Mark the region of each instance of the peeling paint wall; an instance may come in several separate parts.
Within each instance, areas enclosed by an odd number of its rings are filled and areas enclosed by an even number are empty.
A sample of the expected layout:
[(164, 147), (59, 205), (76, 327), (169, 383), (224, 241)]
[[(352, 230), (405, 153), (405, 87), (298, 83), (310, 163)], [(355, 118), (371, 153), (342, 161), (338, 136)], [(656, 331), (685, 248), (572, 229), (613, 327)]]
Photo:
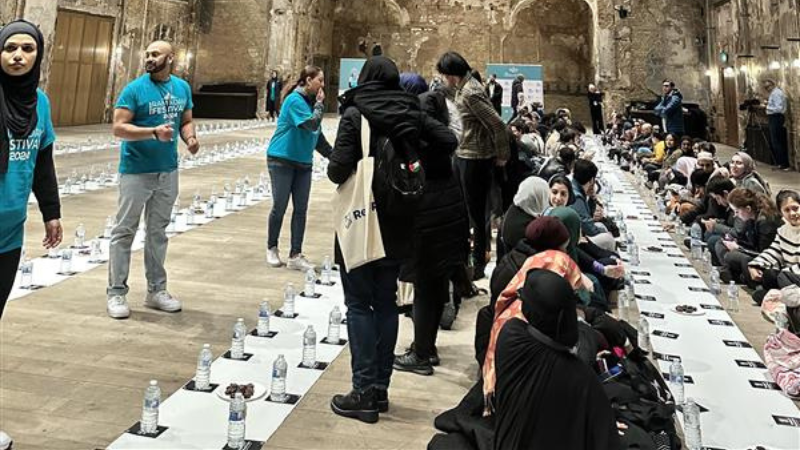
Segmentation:
[[(735, 89), (726, 91), (736, 105), (749, 98), (766, 99), (768, 95), (760, 86), (759, 81), (766, 77), (775, 79), (789, 97), (789, 109), (787, 121), (791, 151), (790, 158), (796, 169), (800, 164), (800, 109), (800, 0), (732, 0), (728, 2), (720, 2), (712, 9), (709, 24), (713, 31), (710, 49), (710, 58), (713, 64), (709, 72), (710, 92), (715, 112), (713, 118), (722, 137), (726, 138), (729, 131), (726, 126), (724, 83), (735, 83)], [(740, 139), (744, 139), (747, 122), (749, 118), (747, 112), (729, 111), (738, 118)], [(729, 55), (727, 63), (720, 60), (721, 51)]]

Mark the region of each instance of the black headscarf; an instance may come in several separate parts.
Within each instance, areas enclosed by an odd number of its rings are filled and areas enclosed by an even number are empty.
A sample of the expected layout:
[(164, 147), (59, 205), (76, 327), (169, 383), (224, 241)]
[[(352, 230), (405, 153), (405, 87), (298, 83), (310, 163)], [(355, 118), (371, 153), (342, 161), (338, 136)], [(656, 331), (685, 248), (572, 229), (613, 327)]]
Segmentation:
[(612, 408), (593, 371), (569, 351), (578, 342), (577, 298), (571, 286), (563, 277), (546, 270), (529, 271), (525, 284), (520, 293), (523, 303), (522, 311), (529, 323), (516, 319), (509, 320), (500, 332), (496, 353), (497, 376), (495, 437), (494, 448), (498, 450), (518, 450), (534, 448), (568, 450), (615, 450), (620, 447)]
[(15, 138), (26, 138), (36, 127), (38, 122), (37, 109), (38, 98), (37, 91), (39, 82), (42, 59), (45, 51), (43, 35), (35, 25), (25, 20), (17, 20), (6, 25), (0, 31), (0, 49), (4, 48), (7, 40), (12, 36), (18, 34), (26, 34), (34, 38), (37, 44), (38, 53), (32, 68), (27, 74), (20, 76), (11, 76), (0, 69), (0, 173), (6, 173), (8, 169), (9, 157), (9, 147), (8, 134)]

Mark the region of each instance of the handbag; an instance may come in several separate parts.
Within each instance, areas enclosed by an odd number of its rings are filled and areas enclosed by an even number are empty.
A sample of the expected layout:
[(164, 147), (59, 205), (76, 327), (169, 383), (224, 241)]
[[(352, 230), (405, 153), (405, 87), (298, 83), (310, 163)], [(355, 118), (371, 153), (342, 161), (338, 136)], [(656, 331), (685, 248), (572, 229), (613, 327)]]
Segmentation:
[(382, 238), (372, 186), (375, 165), (374, 158), (369, 155), (370, 139), (371, 130), (368, 122), (362, 115), (361, 122), (361, 142), (363, 157), (357, 164), (355, 173), (346, 181), (338, 187), (332, 200), (332, 206), (336, 235), (347, 272), (374, 261), (381, 259), (386, 256)]

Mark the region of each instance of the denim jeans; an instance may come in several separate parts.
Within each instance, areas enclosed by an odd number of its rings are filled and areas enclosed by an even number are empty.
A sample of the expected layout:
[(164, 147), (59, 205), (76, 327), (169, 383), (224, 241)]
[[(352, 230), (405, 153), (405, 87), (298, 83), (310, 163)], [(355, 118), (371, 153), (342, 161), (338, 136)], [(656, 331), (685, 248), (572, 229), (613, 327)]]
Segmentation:
[(400, 262), (389, 259), (384, 259), (364, 265), (349, 272), (342, 271), (342, 281), (345, 298), (348, 333), (350, 342), (352, 378), (353, 388), (357, 390), (363, 390), (373, 386), (384, 389), (389, 387), (398, 332), (398, 313), (396, 303), (397, 286)]
[(288, 204), (291, 195), (293, 210), (291, 222), (291, 244), (290, 257), (301, 253), (304, 237), (312, 177), (312, 167), (302, 168), (268, 160), (268, 167), (272, 189), (273, 203), (268, 222), (268, 248), (277, 248), (283, 220)]
[(170, 172), (134, 174), (121, 174), (119, 188), (119, 207), (116, 219), (118, 223), (112, 232), (110, 246), (108, 295), (126, 295), (128, 291), (128, 280), (132, 245), (144, 210), (146, 234), (144, 253), (145, 272), (148, 285), (148, 293), (167, 289), (167, 274), (164, 267), (168, 244), (166, 229), (170, 222), (172, 209), (179, 192), (179, 179), (178, 170)]

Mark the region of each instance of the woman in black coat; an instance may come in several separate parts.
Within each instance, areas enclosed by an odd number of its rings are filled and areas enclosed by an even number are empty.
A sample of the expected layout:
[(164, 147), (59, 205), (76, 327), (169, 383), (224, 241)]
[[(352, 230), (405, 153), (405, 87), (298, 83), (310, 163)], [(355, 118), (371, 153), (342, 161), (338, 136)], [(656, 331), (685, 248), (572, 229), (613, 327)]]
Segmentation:
[(441, 126), (421, 141), (420, 157), (426, 176), (425, 189), (415, 219), (412, 243), (413, 254), (403, 269), (401, 279), (414, 282), (414, 343), (409, 351), (395, 358), (394, 369), (430, 376), (433, 372), (433, 363), (438, 362), (438, 355), (435, 346), (438, 330), (445, 304), (450, 300), (449, 283), (454, 272), (465, 265), (468, 257), (469, 222), (465, 203), (461, 188), (453, 173), (451, 159), (457, 145), (455, 136), (441, 119), (447, 117), (446, 103), (436, 101), (437, 97), (424, 93), (428, 83), (418, 74), (402, 74), (401, 85), (407, 92), (420, 95), (422, 107), (429, 119), (437, 118)]
[[(387, 204), (387, 199), (377, 193), (388, 190), (379, 184), (383, 179), (376, 176), (373, 180), (373, 189), (381, 234), (386, 257), (341, 273), (347, 313), (347, 324), (351, 350), (352, 390), (349, 394), (333, 396), (331, 407), (336, 414), (370, 423), (378, 422), (378, 411), (388, 412), (388, 389), (391, 379), (398, 328), (398, 317), (396, 303), (397, 282), (401, 265), (413, 256), (415, 214), (404, 214), (391, 210)], [(361, 139), (362, 116), (370, 126), (370, 156), (376, 156), (389, 144), (399, 153), (417, 152), (425, 165), (426, 158), (422, 142), (430, 143), (433, 150), (449, 154), (455, 151), (457, 140), (447, 127), (425, 115), (421, 110), (419, 98), (403, 91), (400, 86), (398, 69), (393, 61), (382, 56), (369, 58), (362, 69), (357, 87), (347, 92), (341, 99), (343, 113), (328, 170), (329, 180), (340, 185), (351, 177), (363, 155)], [(336, 260), (343, 268), (343, 260), (337, 239)]]

